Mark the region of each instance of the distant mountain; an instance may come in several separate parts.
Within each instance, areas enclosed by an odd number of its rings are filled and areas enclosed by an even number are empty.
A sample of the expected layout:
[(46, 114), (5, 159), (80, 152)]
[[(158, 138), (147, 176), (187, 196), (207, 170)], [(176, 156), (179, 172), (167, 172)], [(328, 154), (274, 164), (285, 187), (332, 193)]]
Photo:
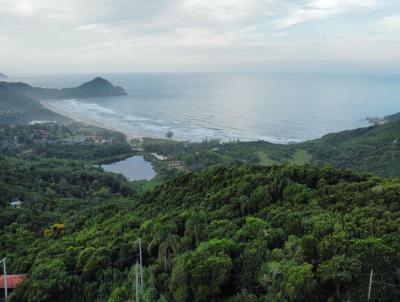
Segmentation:
[(114, 86), (107, 80), (100, 77), (96, 78), (75, 88), (66, 88), (61, 90), (61, 98), (78, 97), (83, 98), (100, 97), (117, 96), (126, 95), (125, 91), (122, 87), (118, 86)]
[(79, 98), (105, 97), (126, 95), (126, 93), (122, 87), (114, 86), (108, 81), (102, 78), (98, 77), (90, 81), (85, 83), (75, 88), (51, 89), (38, 87), (34, 87), (24, 83), (16, 83), (0, 82), (0, 94), (17, 95), (31, 98), (35, 100), (56, 99)]
[(44, 108), (40, 102), (42, 100), (54, 99), (83, 98), (91, 98), (127, 95), (122, 87), (112, 85), (108, 80), (98, 77), (77, 87), (72, 88), (54, 89), (36, 87), (20, 82), (16, 83), (4, 82), (0, 82), (0, 124), (5, 123), (24, 123), (29, 122), (33, 119), (46, 119), (46, 117), (50, 117), (54, 120), (65, 122), (66, 118), (56, 114)]
[(387, 122), (391, 122), (398, 121), (400, 120), (400, 112), (395, 114), (394, 114), (386, 116), (385, 116), (383, 120)]
[(0, 79), (4, 79), (8, 78), (5, 74), (1, 73), (0, 74)]

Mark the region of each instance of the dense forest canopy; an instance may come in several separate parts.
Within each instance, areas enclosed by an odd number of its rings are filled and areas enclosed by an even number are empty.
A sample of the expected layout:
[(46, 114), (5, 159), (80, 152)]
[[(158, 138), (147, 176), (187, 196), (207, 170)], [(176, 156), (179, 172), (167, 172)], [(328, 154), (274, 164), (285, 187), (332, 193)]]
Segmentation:
[[(200, 144), (147, 139), (128, 143), (123, 134), (78, 124), (60, 125), (55, 123), (24, 126), (0, 126), (0, 256), (7, 256), (8, 273), (26, 273), (28, 277), (11, 295), (10, 301), (131, 301), (138, 295), (146, 302), (179, 301), (366, 301), (372, 271), (371, 301), (396, 301), (400, 299), (400, 178), (384, 179), (367, 174), (356, 174), (347, 169), (309, 166), (309, 162), (323, 166), (325, 162), (340, 167), (351, 161), (358, 172), (372, 168), (389, 174), (397, 172), (397, 165), (382, 161), (388, 156), (393, 159), (397, 151), (391, 142), (389, 150), (386, 143), (397, 137), (398, 121), (392, 121), (382, 125), (325, 136), (319, 140), (298, 145), (276, 145), (262, 142), (222, 144), (218, 141), (206, 141)], [(129, 182), (121, 175), (104, 172), (97, 163), (126, 157), (136, 153), (141, 154), (152, 161), (158, 174), (156, 187), (140, 182)], [(143, 287), (137, 293), (135, 283), (138, 277), (139, 241), (143, 252)]]
[[(372, 296), (375, 301), (395, 301), (400, 299), (399, 282), (399, 206), (400, 182), (396, 180), (384, 180), (374, 177), (356, 175), (347, 170), (319, 169), (307, 166), (297, 167), (268, 167), (235, 165), (179, 177), (141, 196), (125, 188), (123, 180), (102, 178), (100, 171), (92, 179), (85, 176), (77, 181), (89, 194), (82, 196), (74, 195), (73, 179), (55, 180), (51, 194), (28, 181), (31, 168), (21, 171), (27, 178), (2, 176), (2, 185), (16, 187), (29, 192), (37, 190), (39, 198), (33, 199), (22, 209), (7, 208), (1, 212), (1, 249), (9, 258), (11, 272), (29, 272), (29, 278), (14, 293), (10, 301), (126, 301), (135, 297), (135, 265), (139, 258), (138, 238), (141, 238), (143, 246), (144, 278), (143, 301), (366, 301), (370, 270), (375, 271)], [(38, 214), (48, 219), (33, 219)]]

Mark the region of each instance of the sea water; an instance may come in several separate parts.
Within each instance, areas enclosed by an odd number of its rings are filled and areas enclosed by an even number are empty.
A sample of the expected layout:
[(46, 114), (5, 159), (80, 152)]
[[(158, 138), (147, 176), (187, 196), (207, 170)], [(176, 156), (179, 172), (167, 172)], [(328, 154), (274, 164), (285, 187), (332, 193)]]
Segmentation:
[(380, 117), (400, 111), (400, 75), (382, 75), (296, 74), (263, 73), (253, 74), (218, 74), (148, 73), (146, 74), (107, 74), (42, 76), (31, 76), (19, 79), (34, 85), (49, 87), (65, 87), (76, 86), (97, 76), (102, 76), (108, 79), (114, 84), (122, 86), (127, 92), (129, 96), (88, 99), (76, 99), (57, 101), (51, 104), (53, 109), (77, 120), (121, 131), (132, 137), (165, 137), (166, 131), (173, 131), (175, 139), (197, 141), (206, 139), (237, 140), (263, 140), (281, 143), (297, 142), (316, 138), (331, 132), (367, 126), (367, 117)]

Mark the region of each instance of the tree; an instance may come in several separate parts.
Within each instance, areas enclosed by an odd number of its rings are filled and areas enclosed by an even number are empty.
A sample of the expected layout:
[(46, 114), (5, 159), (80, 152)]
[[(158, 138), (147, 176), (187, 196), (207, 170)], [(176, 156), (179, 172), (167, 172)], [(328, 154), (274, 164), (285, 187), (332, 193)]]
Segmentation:
[(67, 273), (64, 262), (60, 259), (57, 258), (53, 260), (48, 260), (38, 259), (34, 266), (30, 277), (24, 285), (30, 289), (26, 291), (26, 296), (19, 296), (23, 294), (23, 286), (20, 291), (19, 287), (15, 294), (12, 301), (41, 301), (45, 302), (56, 301), (69, 301), (74, 300), (73, 295), (73, 291), (67, 290), (78, 283), (78, 277)]
[(179, 236), (172, 234), (174, 227), (170, 225), (165, 226), (158, 223), (154, 228), (152, 234), (153, 238), (151, 242), (149, 243), (148, 248), (149, 254), (152, 254), (154, 251), (154, 249), (158, 249), (158, 257), (164, 264), (164, 270), (168, 271), (171, 265), (172, 255), (179, 251)]
[(192, 247), (197, 247), (199, 244), (202, 238), (202, 233), (205, 227), (206, 223), (206, 215), (204, 211), (202, 211), (195, 209), (188, 218), (185, 224), (185, 237), (188, 241), (189, 245)]
[(173, 137), (174, 133), (173, 132), (169, 130), (168, 132), (167, 130), (166, 137), (170, 139)]
[(170, 283), (170, 288), (176, 301), (191, 301), (200, 302), (211, 301), (221, 294), (224, 287), (230, 280), (233, 267), (233, 262), (230, 255), (235, 249), (236, 244), (231, 240), (220, 240), (214, 239), (207, 242), (203, 242), (194, 252), (187, 252), (177, 257), (175, 266), (174, 266)]
[(314, 278), (314, 275), (312, 271), (312, 265), (308, 263), (304, 263), (297, 266), (290, 266), (286, 272), (285, 281), (285, 289), (291, 301), (297, 301), (302, 298), (303, 298), (308, 294), (314, 290), (316, 286), (316, 282)]

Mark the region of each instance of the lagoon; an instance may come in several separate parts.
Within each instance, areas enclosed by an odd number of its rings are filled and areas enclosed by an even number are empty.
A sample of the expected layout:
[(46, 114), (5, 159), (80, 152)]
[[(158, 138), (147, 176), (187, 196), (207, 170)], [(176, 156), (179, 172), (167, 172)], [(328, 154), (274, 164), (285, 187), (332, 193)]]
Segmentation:
[(156, 174), (151, 163), (147, 161), (141, 156), (134, 156), (121, 161), (110, 164), (100, 166), (107, 172), (117, 173), (121, 174), (131, 181), (147, 180), (151, 180)]

